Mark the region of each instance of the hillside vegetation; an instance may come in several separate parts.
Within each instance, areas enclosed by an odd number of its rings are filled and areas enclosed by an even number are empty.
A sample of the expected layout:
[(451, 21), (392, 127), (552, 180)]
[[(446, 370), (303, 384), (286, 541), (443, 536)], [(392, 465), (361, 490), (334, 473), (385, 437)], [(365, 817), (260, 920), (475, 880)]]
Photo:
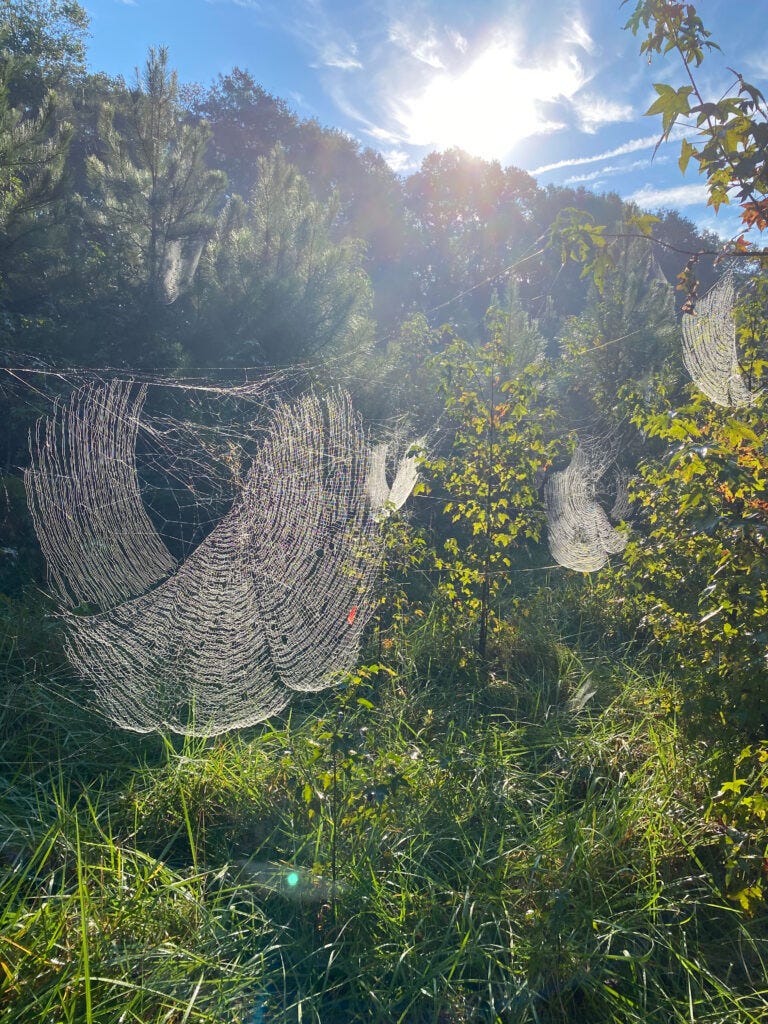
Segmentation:
[[(9, 1024), (475, 1024), (758, 1024), (768, 1017), (768, 516), (764, 375), (768, 316), (766, 261), (744, 236), (728, 249), (671, 210), (652, 218), (614, 196), (538, 185), (526, 172), (452, 151), (432, 154), (406, 179), (344, 134), (301, 119), (239, 68), (207, 87), (178, 81), (166, 50), (150, 51), (135, 84), (85, 70), (85, 13), (76, 2), (0, 0), (0, 383), (5, 429), (0, 492), (0, 1020)], [(261, 724), (212, 738), (120, 730), (67, 659), (65, 623), (46, 585), (46, 569), (23, 488), (31, 428), (82, 384), (120, 379), (148, 385), (156, 432), (137, 445), (146, 513), (176, 558), (186, 557), (226, 513), (264, 428), (245, 406), (264, 381), (264, 405), (334, 388), (349, 391), (369, 437), (418, 451), (419, 481), (404, 509), (381, 517), (385, 544), (376, 608), (355, 669), (323, 693), (303, 693)], [(656, 104), (666, 136), (681, 115), (700, 116), (695, 158), (719, 203), (730, 193), (743, 202), (745, 231), (765, 229), (764, 99), (742, 79), (740, 93), (712, 105), (686, 85)], [(709, 38), (691, 5), (644, 0), (631, 20), (645, 53), (674, 47), (689, 70)], [(725, 347), (704, 349), (694, 325), (723, 310)]]

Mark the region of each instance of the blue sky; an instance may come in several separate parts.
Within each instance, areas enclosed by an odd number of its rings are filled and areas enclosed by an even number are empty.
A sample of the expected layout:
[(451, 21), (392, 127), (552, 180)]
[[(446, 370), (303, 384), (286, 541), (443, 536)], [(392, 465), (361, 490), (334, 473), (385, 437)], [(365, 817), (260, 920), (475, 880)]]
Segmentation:
[[(652, 160), (659, 119), (642, 116), (654, 98), (653, 81), (683, 84), (682, 69), (672, 56), (649, 63), (638, 55), (638, 40), (622, 30), (635, 1), (622, 8), (614, 0), (346, 0), (82, 0), (91, 20), (90, 67), (132, 79), (149, 46), (167, 45), (181, 81), (207, 84), (236, 65), (248, 69), (266, 90), (286, 100), (299, 115), (345, 131), (365, 145), (378, 149), (398, 173), (413, 171), (429, 151), (457, 145), (477, 155), (530, 170), (541, 184), (564, 184), (617, 193), (648, 208), (673, 207), (700, 225), (727, 235), (737, 230), (737, 208), (716, 216), (705, 204), (703, 183), (692, 166), (684, 179), (677, 165), (679, 143), (664, 145)], [(733, 80), (729, 64), (768, 92), (768, 55), (764, 47), (768, 0), (699, 0), (698, 11), (724, 52), (707, 58), (697, 75), (706, 96), (719, 98)]]

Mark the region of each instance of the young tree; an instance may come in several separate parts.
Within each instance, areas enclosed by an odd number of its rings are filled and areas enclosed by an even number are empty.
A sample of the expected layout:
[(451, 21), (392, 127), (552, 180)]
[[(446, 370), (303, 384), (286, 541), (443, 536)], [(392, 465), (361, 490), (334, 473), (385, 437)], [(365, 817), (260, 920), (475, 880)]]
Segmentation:
[(96, 199), (94, 218), (101, 230), (104, 247), (111, 246), (128, 281), (140, 285), (147, 296), (159, 303), (171, 304), (190, 286), (205, 242), (212, 236), (226, 183), (224, 172), (207, 169), (204, 160), (210, 134), (203, 125), (187, 123), (179, 103), (177, 75), (168, 68), (167, 49), (151, 50), (143, 73), (121, 109), (105, 106), (100, 123), (102, 154), (89, 157), (88, 168)]
[[(764, 734), (768, 726), (768, 669), (765, 655), (768, 623), (766, 490), (768, 479), (764, 432), (765, 400), (760, 384), (766, 364), (761, 348), (767, 335), (766, 306), (768, 284), (764, 274), (755, 274), (735, 308), (713, 308), (714, 299), (700, 302), (690, 266), (682, 276), (689, 293), (683, 312), (683, 340), (700, 335), (701, 352), (686, 364), (698, 370), (709, 399), (694, 385), (691, 400), (682, 406), (668, 380), (658, 380), (655, 392), (637, 396), (633, 420), (645, 435), (668, 443), (666, 457), (644, 459), (634, 490), (641, 518), (616, 577), (620, 604), (632, 609), (683, 670), (680, 677), (692, 713), (711, 721), (714, 716), (750, 734)], [(715, 208), (735, 197), (741, 204), (744, 227), (763, 231), (768, 225), (766, 144), (768, 140), (768, 109), (762, 93), (736, 73), (733, 93), (713, 102), (706, 99), (695, 75), (707, 50), (716, 49), (693, 4), (659, 0), (639, 0), (626, 27), (636, 34), (647, 30), (640, 51), (649, 55), (677, 52), (687, 80), (679, 89), (659, 82), (655, 87), (659, 97), (648, 112), (662, 116), (662, 140), (668, 139), (675, 124), (686, 121), (691, 133), (681, 142), (681, 170), (694, 158), (707, 181), (710, 202)], [(718, 388), (706, 386), (707, 358), (712, 372), (727, 375)], [(743, 234), (734, 249), (749, 258), (750, 251)]]
[(649, 381), (676, 349), (677, 336), (672, 288), (663, 276), (652, 252), (645, 241), (628, 237), (615, 247), (613, 260), (606, 272), (601, 291), (591, 288), (586, 309), (581, 315), (570, 319), (561, 337), (563, 359), (558, 367), (564, 405), (571, 417), (571, 426), (587, 423), (593, 431), (598, 422), (616, 427), (625, 414), (618, 396), (628, 381)]
[(489, 633), (501, 618), (499, 601), (509, 577), (514, 550), (525, 539), (539, 539), (543, 519), (538, 494), (543, 472), (555, 452), (555, 443), (548, 437), (547, 424), (551, 417), (542, 385), (545, 369), (542, 357), (545, 341), (512, 294), (507, 303), (492, 306), (485, 321), (489, 340), (476, 347), (456, 337), (435, 360), (442, 373), (440, 388), (445, 400), (445, 410), (454, 430), (449, 452), (423, 463), (434, 492), (444, 498), (443, 510), (453, 524), (436, 565), (444, 573), (443, 592), (465, 612), (465, 619), (477, 627), (477, 651), (482, 662), (486, 660)]
[(226, 338), (225, 356), (231, 360), (283, 365), (322, 353), (351, 353), (367, 348), (372, 339), (370, 284), (362, 268), (362, 247), (356, 240), (333, 241), (336, 205), (315, 200), (305, 179), (288, 162), (280, 146), (269, 156), (258, 160), (258, 180), (246, 207), (235, 203), (222, 222), (206, 261), (206, 287), (201, 316)]
[(0, 310), (4, 308), (6, 315), (0, 318), (0, 338), (16, 334), (21, 316), (37, 304), (38, 317), (41, 304), (40, 266), (45, 264), (50, 241), (49, 235), (55, 223), (53, 208), (59, 193), (69, 135), (69, 126), (56, 123), (54, 100), (50, 93), (37, 116), (26, 116), (9, 105), (6, 84), (8, 66), (0, 65)]

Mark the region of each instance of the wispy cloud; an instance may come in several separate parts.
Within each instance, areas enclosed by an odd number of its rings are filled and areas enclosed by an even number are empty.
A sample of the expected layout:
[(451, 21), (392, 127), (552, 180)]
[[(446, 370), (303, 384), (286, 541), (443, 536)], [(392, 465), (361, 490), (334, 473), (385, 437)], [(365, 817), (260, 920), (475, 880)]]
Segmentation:
[(744, 59), (744, 64), (751, 74), (756, 74), (764, 78), (768, 78), (768, 55), (763, 51), (758, 51), (747, 55)]
[(406, 52), (415, 60), (433, 69), (444, 69), (445, 65), (441, 52), (442, 47), (441, 41), (431, 29), (424, 31), (413, 30), (405, 23), (401, 21), (395, 21), (389, 28), (388, 38), (389, 42)]
[(574, 44), (591, 54), (595, 52), (595, 43), (580, 17), (572, 17), (566, 22), (566, 26), (563, 36), (564, 42)]
[(290, 5), (290, 17), (286, 17), (286, 5), (284, 0), (205, 0), (209, 3), (230, 3), (250, 10), (272, 30), (278, 28), (293, 37), (311, 56), (310, 67), (320, 70), (329, 69), (339, 72), (360, 71), (364, 65), (354, 36), (339, 20), (332, 7), (328, 7), (323, 0), (298, 0)]
[(706, 185), (697, 183), (668, 188), (656, 188), (652, 186), (645, 186), (625, 198), (641, 207), (650, 208), (670, 208), (685, 207), (706, 204), (708, 196)]
[(598, 96), (585, 95), (574, 97), (574, 107), (581, 130), (590, 134), (596, 133), (600, 127), (607, 124), (630, 121), (636, 115), (631, 104), (621, 103)]
[[(647, 167), (649, 162), (645, 159), (613, 165), (609, 165), (587, 173), (575, 175), (567, 178), (562, 183), (567, 186), (578, 184), (594, 183), (615, 175), (624, 174), (628, 173), (641, 167)], [(660, 158), (657, 162), (662, 163), (665, 158)]]
[[(380, 18), (367, 20), (358, 12), (342, 21), (340, 9), (328, 0), (297, 0), (289, 31), (314, 53), (313, 65), (322, 75), (322, 91), (377, 144), (394, 151), (461, 148), (486, 159), (508, 159), (519, 141), (533, 135), (546, 135), (576, 124), (588, 132), (626, 116), (626, 107), (576, 95), (591, 81), (592, 73), (585, 63), (597, 49), (585, 21), (575, 12), (577, 0), (555, 0), (557, 30), (543, 30), (536, 19), (525, 19), (499, 11), (491, 18), (435, 1), (389, 0), (382, 6)], [(262, 10), (277, 18), (279, 11), (277, 0), (261, 0)]]
[(601, 168), (595, 171), (569, 177), (564, 180), (563, 184), (567, 186), (578, 184), (594, 183), (611, 173), (615, 169), (610, 167)]
[(362, 69), (363, 65), (358, 58), (356, 45), (352, 44), (345, 48), (334, 42), (329, 42), (318, 47), (319, 66), (338, 69), (345, 71), (349, 70)]
[(460, 53), (466, 53), (469, 45), (468, 40), (458, 31), (449, 27), (446, 30), (451, 45)]
[[(658, 133), (631, 140), (615, 148), (590, 156), (569, 158), (540, 166), (530, 171), (533, 176), (555, 170), (591, 164), (655, 147), (659, 138)], [(671, 132), (670, 141), (679, 141), (683, 136), (684, 130), (677, 132)]]

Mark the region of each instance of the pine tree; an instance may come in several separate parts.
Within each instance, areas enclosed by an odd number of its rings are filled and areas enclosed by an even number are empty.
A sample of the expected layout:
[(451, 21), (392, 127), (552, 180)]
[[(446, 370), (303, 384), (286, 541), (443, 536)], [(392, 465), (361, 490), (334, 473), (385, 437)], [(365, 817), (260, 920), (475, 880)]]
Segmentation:
[(11, 107), (8, 97), (7, 83), (12, 61), (0, 59), (0, 314), (0, 337), (15, 348), (21, 344), (16, 336), (21, 318), (44, 304), (42, 277), (47, 281), (51, 231), (55, 224), (54, 208), (59, 194), (70, 131), (68, 124), (57, 123), (55, 100), (49, 93), (40, 111), (33, 117)]
[(207, 314), (233, 345), (232, 359), (284, 364), (329, 350), (348, 353), (366, 348), (372, 339), (370, 283), (362, 268), (362, 244), (353, 239), (333, 240), (338, 208), (333, 200), (324, 204), (314, 198), (307, 182), (288, 161), (279, 146), (269, 157), (258, 159), (258, 180), (247, 205), (234, 204), (211, 247), (208, 273)]
[(106, 105), (99, 120), (103, 155), (89, 157), (88, 170), (96, 198), (95, 221), (103, 228), (105, 242), (115, 245), (124, 271), (154, 299), (170, 305), (190, 286), (204, 245), (213, 232), (226, 181), (224, 172), (207, 169), (204, 161), (210, 135), (204, 125), (187, 123), (181, 110), (176, 72), (169, 70), (167, 49), (150, 49), (144, 72), (126, 98), (124, 110)]

